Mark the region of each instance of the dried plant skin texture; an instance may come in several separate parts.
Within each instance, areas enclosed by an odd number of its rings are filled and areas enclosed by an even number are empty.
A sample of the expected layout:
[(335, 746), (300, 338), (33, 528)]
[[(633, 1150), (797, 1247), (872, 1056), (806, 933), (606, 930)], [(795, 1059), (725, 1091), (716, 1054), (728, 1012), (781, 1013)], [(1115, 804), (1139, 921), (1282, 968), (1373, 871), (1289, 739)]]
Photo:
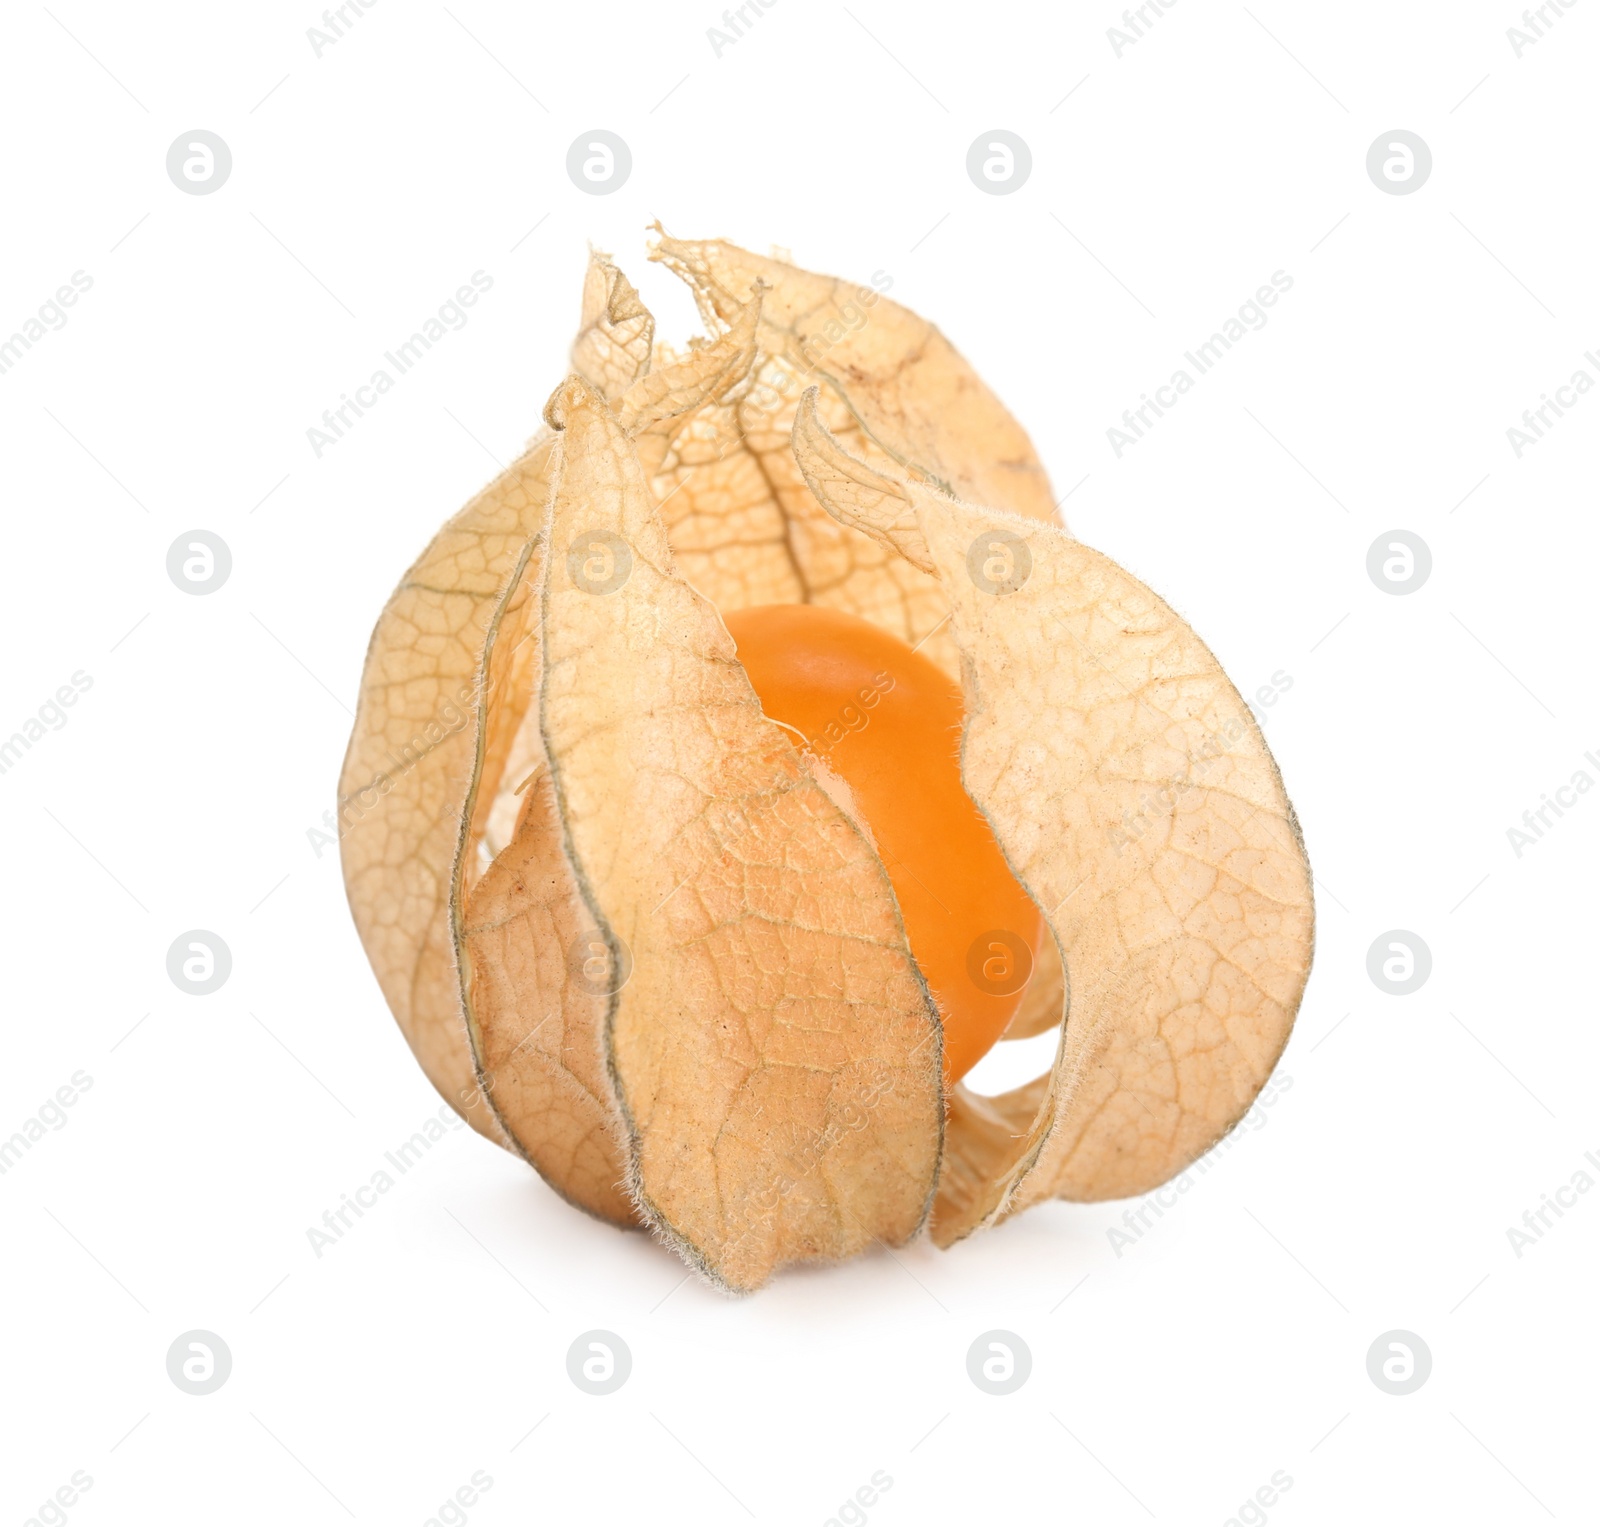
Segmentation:
[[(748, 1291), (787, 1263), (838, 1259), (929, 1230), (944, 1245), (1044, 1198), (1098, 1199), (1145, 1191), (1178, 1172), (1238, 1121), (1282, 1050), (1310, 964), (1310, 876), (1281, 780), (1247, 709), (1193, 631), (1139, 581), (1065, 533), (1027, 436), (938, 331), (870, 286), (835, 281), (724, 244), (661, 239), (654, 253), (692, 287), (711, 334), (678, 351), (656, 344), (652, 316), (608, 255), (591, 255), (569, 375), (526, 453), (441, 530), (385, 607), (372, 641), (340, 790), (340, 845), (353, 916), (387, 1001), (430, 1080), (479, 1131), (522, 1156), (567, 1200), (614, 1224), (647, 1226), (717, 1286)], [(862, 619), (921, 652), (962, 687), (961, 781), (1046, 928), (1006, 1038), (1062, 1029), (1053, 1072), (999, 1099), (944, 1085), (942, 1020), (870, 823), (820, 758), (764, 714), (723, 619), (754, 606), (801, 602)], [(985, 593), (970, 557), (984, 537), (1025, 548), (1032, 569), (1019, 587)]]
[(683, 241), (662, 236), (651, 255), (686, 280), (713, 332), (732, 322), (754, 283), (763, 286), (757, 360), (747, 388), (697, 419), (677, 442), (652, 482), (682, 573), (723, 611), (787, 602), (815, 603), (872, 621), (908, 642), (955, 676), (955, 652), (939, 625), (947, 611), (934, 579), (825, 513), (806, 488), (789, 447), (794, 415), (806, 386), (820, 385), (823, 416), (842, 441), (866, 460), (1038, 520), (1055, 521), (1047, 477), (1024, 430), (936, 327), (883, 294), (885, 278), (857, 284), (814, 274), (721, 241)]
[[(540, 440), (442, 529), (408, 573), (384, 609), (369, 648), (355, 725), (339, 784), (338, 820), (345, 881), (354, 919), (382, 990), (409, 1045), (440, 1094), (481, 1132), (500, 1140), (500, 1129), (487, 1109), (473, 1105), (477, 1082), (462, 1024), (460, 977), (450, 907), (468, 842), (464, 813), (479, 771), (481, 705), (477, 691), (487, 631), (499, 611), (508, 584), (542, 525), (549, 488), (550, 441)], [(493, 747), (505, 747), (503, 728), (496, 728)]]
[[(1311, 962), (1313, 917), (1310, 874), (1295, 817), (1262, 736), (1219, 664), (1181, 618), (1131, 575), (1060, 530), (958, 502), (917, 483), (883, 477), (850, 458), (806, 401), (796, 419), (795, 455), (823, 505), (935, 574), (948, 595), (967, 699), (962, 776), (1021, 881), (1044, 911), (1062, 953), (1072, 1000), (1052, 1075), (995, 1100), (954, 1095), (934, 1236), (943, 1244), (1049, 1196), (1091, 1201), (1144, 1193), (1182, 1170), (1242, 1118), (1285, 1046)], [(1008, 547), (1026, 546), (1029, 572), (1018, 588), (973, 576), (973, 548)]]
[(763, 716), (716, 609), (678, 576), (633, 447), (601, 400), (576, 379), (558, 392), (549, 415), (562, 432), (549, 541), (561, 548), (590, 526), (622, 537), (635, 559), (631, 577), (613, 593), (590, 593), (552, 561), (544, 579), (542, 723), (570, 856), (599, 925), (629, 952), (633, 975), (614, 996), (605, 1045), (633, 1146), (632, 1189), (649, 1220), (699, 1266), (732, 1287), (752, 1287), (790, 1259), (849, 1256), (877, 1239), (899, 1244), (919, 1229), (932, 1196), (939, 1139), (938, 1028), (906, 942), (886, 873), (863, 835), (811, 776), (788, 735)]

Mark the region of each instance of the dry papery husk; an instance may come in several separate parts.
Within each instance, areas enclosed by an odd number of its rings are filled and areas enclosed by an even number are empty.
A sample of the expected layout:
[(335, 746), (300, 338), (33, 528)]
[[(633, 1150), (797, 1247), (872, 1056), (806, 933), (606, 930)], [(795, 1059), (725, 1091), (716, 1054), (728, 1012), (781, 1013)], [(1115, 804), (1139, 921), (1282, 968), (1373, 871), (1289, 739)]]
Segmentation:
[[(616, 1225), (646, 1225), (719, 1287), (749, 1291), (786, 1263), (837, 1259), (930, 1232), (944, 1246), (1046, 1198), (1096, 1200), (1143, 1193), (1183, 1170), (1243, 1116), (1285, 1045), (1312, 958), (1311, 881), (1293, 811), (1250, 711), (1188, 624), (1136, 579), (1065, 532), (1027, 435), (937, 329), (874, 289), (815, 275), (727, 244), (660, 237), (652, 254), (690, 284), (711, 335), (679, 352), (655, 345), (652, 316), (609, 256), (591, 255), (572, 363), (527, 451), (440, 531), (386, 605), (373, 637), (339, 796), (342, 857), (353, 916), (389, 1005), (430, 1080), (478, 1131), (523, 1156), (567, 1200)], [(942, 1086), (940, 1022), (868, 831), (825, 788), (816, 759), (762, 712), (721, 618), (729, 610), (810, 601), (869, 619), (934, 657), (964, 689), (963, 782), (1051, 929), (1009, 1039), (1060, 1028), (1053, 1071), (999, 1098)], [(995, 554), (1013, 571), (998, 584), (983, 572)]]

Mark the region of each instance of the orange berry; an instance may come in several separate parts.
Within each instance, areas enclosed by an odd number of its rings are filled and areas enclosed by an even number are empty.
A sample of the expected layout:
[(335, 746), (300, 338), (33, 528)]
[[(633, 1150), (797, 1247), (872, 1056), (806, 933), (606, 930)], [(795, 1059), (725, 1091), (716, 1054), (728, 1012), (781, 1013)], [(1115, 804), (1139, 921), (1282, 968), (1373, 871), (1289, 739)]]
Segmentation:
[(745, 609), (725, 616), (742, 664), (767, 716), (804, 734), (810, 751), (846, 782), (871, 833), (897, 897), (911, 949), (939, 1008), (944, 1028), (944, 1070), (947, 1087), (958, 1081), (999, 1038), (1017, 1012), (1044, 926), (1038, 910), (1009, 869), (989, 826), (962, 786), (958, 760), (965, 705), (961, 691), (933, 662), (892, 635), (859, 618), (815, 605), (772, 605)]

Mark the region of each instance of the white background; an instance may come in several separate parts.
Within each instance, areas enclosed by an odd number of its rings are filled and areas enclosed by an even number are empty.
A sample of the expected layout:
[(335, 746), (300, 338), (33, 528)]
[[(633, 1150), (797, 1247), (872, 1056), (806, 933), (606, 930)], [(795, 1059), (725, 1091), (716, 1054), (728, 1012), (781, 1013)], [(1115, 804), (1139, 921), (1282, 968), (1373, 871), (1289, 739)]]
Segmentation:
[[(887, 0), (781, 0), (717, 58), (711, 6), (379, 2), (318, 58), (312, 5), (59, 4), (6, 11), (0, 336), (82, 269), (94, 287), (0, 382), (6, 581), (0, 735), (10, 735), (80, 669), (93, 687), (0, 781), (7, 963), (0, 1136), (20, 1128), (79, 1069), (93, 1085), (1, 1180), (0, 1522), (25, 1522), (78, 1469), (94, 1482), (65, 1515), (73, 1524), (425, 1522), (478, 1469), (493, 1478), (466, 1520), (823, 1524), (878, 1469), (894, 1483), (864, 1515), (875, 1527), (980, 1520), (1225, 1524), (1280, 1469), (1293, 1487), (1247, 1519), (1281, 1524), (1594, 1521), (1597, 1192), (1517, 1257), (1506, 1231), (1600, 1152), (1592, 945), (1598, 796), (1589, 795), (1517, 858), (1506, 832), (1600, 750), (1593, 670), (1595, 395), (1517, 458), (1505, 432), (1600, 347), (1593, 279), (1597, 8), (1579, 3), (1517, 57), (1513, 3), (1176, 4), (1118, 57), (1113, 3), (933, 10)], [(619, 255), (672, 339), (698, 328), (685, 292), (642, 256), (651, 218), (681, 236), (725, 236), (858, 281), (888, 271), (894, 297), (939, 323), (1032, 432), (1076, 534), (1124, 563), (1183, 611), (1243, 689), (1292, 676), (1265, 727), (1302, 820), (1319, 885), (1317, 962), (1271, 1110), (1120, 1258), (1107, 1237), (1126, 1206), (1049, 1205), (943, 1254), (927, 1244), (777, 1281), (737, 1303), (700, 1287), (666, 1251), (571, 1210), (516, 1160), (460, 1129), (319, 1260), (305, 1233), (439, 1106), (382, 1005), (346, 912), (336, 858), (307, 841), (332, 800), (368, 634), (385, 596), (438, 524), (521, 449), (565, 363), (588, 240)], [(495, 283), (470, 318), (319, 461), (306, 429), (479, 268)], [(1250, 337), (1120, 460), (1105, 431), (1278, 269), (1295, 284)], [(567, 145), (600, 126), (632, 145), (632, 178), (612, 196), (583, 195), (565, 175)], [(234, 170), (213, 196), (180, 195), (164, 172), (168, 144), (194, 127), (226, 139)], [(1002, 126), (1032, 146), (1032, 177), (1011, 196), (982, 195), (964, 172), (969, 143)], [(221, 934), (235, 966), (215, 996), (180, 994), (164, 969), (171, 940), (193, 927)], [(567, 1346), (591, 1327), (622, 1335), (635, 1366), (614, 1396), (584, 1395), (566, 1377)], [(1394, 127), (1426, 139), (1435, 167), (1415, 195), (1383, 195), (1365, 173), (1368, 145)], [(179, 1392), (164, 1367), (174, 1337), (200, 1327), (226, 1340), (233, 1375), (207, 1398)], [(1397, 999), (1367, 977), (1368, 945), (1391, 928), (1419, 934), (1434, 956), (1428, 984)], [(198, 527), (228, 542), (234, 571), (216, 594), (188, 596), (166, 574), (168, 545)], [(1029, 1383), (997, 1399), (967, 1380), (967, 1347), (999, 1327), (1031, 1348)], [(1397, 598), (1367, 576), (1368, 546), (1400, 527), (1432, 548), (1427, 585)], [(1368, 1346), (1399, 1327), (1432, 1350), (1429, 1382), (1397, 1398), (1368, 1379)]]

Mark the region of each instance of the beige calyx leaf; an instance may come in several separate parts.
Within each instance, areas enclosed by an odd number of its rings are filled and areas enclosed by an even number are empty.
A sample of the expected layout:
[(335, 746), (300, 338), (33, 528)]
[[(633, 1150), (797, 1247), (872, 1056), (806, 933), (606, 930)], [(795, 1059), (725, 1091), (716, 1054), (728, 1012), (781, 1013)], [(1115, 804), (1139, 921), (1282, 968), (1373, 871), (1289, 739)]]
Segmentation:
[(975, 501), (993, 503), (1034, 519), (1056, 520), (1048, 481), (1024, 430), (935, 326), (882, 294), (892, 286), (892, 275), (878, 271), (876, 284), (862, 285), (808, 272), (780, 260), (762, 257), (722, 240), (683, 241), (662, 234), (650, 255), (688, 282), (708, 324), (732, 324), (755, 282), (766, 288), (759, 331), (762, 350), (805, 379), (787, 390), (788, 415), (792, 416), (804, 386), (814, 383), (848, 397), (874, 450), (907, 474)]
[(1060, 952), (1054, 938), (1042, 940), (1041, 947), (1034, 952), (1034, 968), (1016, 1015), (1002, 1036), (1006, 1041), (1033, 1037), (1058, 1026), (1063, 1022), (1067, 1001)]
[[(521, 1131), (508, 1133), (483, 1095), (469, 1027), (470, 969), (462, 962), (463, 908), (485, 868), (513, 840), (523, 803), (514, 789), (544, 762), (534, 706), (540, 659), (534, 592), (543, 560), (539, 539), (548, 505), (551, 436), (543, 431), (526, 452), (440, 531), (385, 606), (370, 642), (355, 725), (339, 783), (338, 836), (352, 915), (388, 1004), (425, 1073), (448, 1102), (483, 1134), (528, 1156), (566, 1196), (611, 1219), (633, 1217), (618, 1189), (622, 1168), (589, 1170), (604, 1138), (605, 1096), (583, 1040), (582, 993), (565, 993), (556, 1018), (525, 1045), (525, 1025), (500, 1052), (501, 1030), (488, 1037)], [(648, 384), (654, 322), (631, 285), (604, 254), (592, 254), (574, 360), (621, 400), (643, 380), (650, 405), (642, 427), (668, 429), (677, 409), (692, 411), (749, 369), (751, 328), (707, 346), (652, 392)], [(549, 813), (548, 783), (530, 802), (520, 854), (546, 871), (538, 915), (576, 918), (576, 892), (559, 851), (533, 841)], [(531, 1098), (546, 1084), (575, 1112), (516, 1103), (519, 1087)], [(580, 1135), (587, 1165), (563, 1164), (562, 1151)], [(485, 906), (503, 891), (504, 874), (486, 891)]]
[[(430, 1078), (474, 1126), (525, 1157), (568, 1200), (615, 1224), (647, 1224), (722, 1287), (752, 1289), (782, 1266), (905, 1241), (929, 1218), (942, 1245), (1050, 1196), (1089, 1200), (1146, 1191), (1180, 1171), (1240, 1118), (1283, 1048), (1310, 962), (1310, 875), (1281, 781), (1247, 709), (1197, 636), (1145, 586), (1054, 524), (1043, 474), (1022, 431), (935, 329), (882, 296), (724, 245), (663, 240), (657, 254), (692, 283), (712, 333), (678, 352), (655, 346), (653, 318), (609, 256), (592, 255), (571, 377), (550, 400), (547, 434), (440, 532), (385, 608), (374, 636), (340, 793), (339, 832), (352, 910), (389, 1003)], [(963, 782), (1051, 929), (1007, 1039), (1061, 1028), (1054, 1070), (1002, 1098), (942, 1092), (939, 1018), (907, 941), (891, 885), (848, 790), (763, 715), (719, 615), (754, 604), (810, 601), (864, 617), (922, 648), (964, 682)]]
[(753, 285), (764, 287), (751, 382), (720, 405), (703, 410), (677, 438), (659, 468), (645, 461), (683, 575), (726, 612), (760, 604), (810, 602), (863, 617), (898, 635), (954, 674), (955, 650), (939, 627), (948, 610), (935, 578), (822, 511), (796, 469), (788, 439), (803, 389), (819, 383), (823, 418), (853, 453), (874, 470), (947, 484), (964, 496), (1044, 520), (1055, 519), (1048, 482), (1027, 435), (938, 330), (885, 295), (893, 279), (885, 272), (860, 285), (812, 273), (721, 241), (682, 241), (662, 236), (651, 255), (688, 282), (713, 333), (738, 322)]
[(592, 249), (584, 283), (579, 331), (571, 350), (571, 368), (609, 399), (619, 398), (631, 384), (648, 373), (650, 369), (655, 322), (633, 285), (607, 254)]
[[(478, 881), (464, 879), (459, 934), (470, 978), (463, 993), (467, 1032), (485, 1094), (514, 1147), (568, 1200), (616, 1224), (641, 1223), (624, 1187), (627, 1165), (622, 1123), (605, 1070), (601, 1032), (607, 1009), (603, 988), (585, 974), (604, 952), (565, 854), (539, 716), (544, 644), (540, 600), (547, 546), (542, 535), (532, 547), (484, 654), (487, 724), (518, 728), (508, 767), (501, 771), (492, 802), (479, 798), (493, 848), (508, 840)], [(658, 454), (680, 420), (737, 385), (752, 361), (757, 297), (741, 324), (674, 364), (636, 376), (610, 407), (620, 433)], [(604, 545), (560, 543), (558, 555), (583, 561), (606, 553)], [(534, 774), (525, 801), (514, 786)], [(601, 317), (588, 330), (596, 334), (609, 319)], [(636, 303), (621, 304), (628, 319)]]
[[(897, 1245), (917, 1232), (931, 1204), (942, 1131), (938, 1018), (908, 948), (887, 876), (864, 834), (819, 785), (785, 733), (764, 717), (715, 607), (680, 576), (634, 446), (605, 402), (575, 377), (553, 396), (546, 417), (561, 432), (542, 589), (543, 671), (539, 705), (555, 811), (599, 945), (606, 1062), (626, 1126), (632, 1195), (652, 1227), (721, 1286), (750, 1290), (787, 1262), (845, 1257), (879, 1240)], [(580, 553), (599, 541), (611, 554), (590, 564)]]
[[(1311, 878), (1294, 814), (1259, 729), (1220, 665), (1183, 620), (1131, 574), (1058, 529), (958, 501), (909, 479), (901, 483), (951, 611), (966, 700), (961, 776), (1023, 885), (1045, 914), (1063, 958), (1072, 1001), (1052, 1073), (997, 1099), (954, 1089), (933, 1235), (942, 1245), (1050, 1196), (1092, 1201), (1147, 1192), (1183, 1169), (1238, 1123), (1286, 1044), (1312, 959)], [(848, 523), (897, 547), (877, 510), (881, 493), (854, 480), (808, 398), (795, 422), (795, 457), (821, 503)]]
[(814, 386), (806, 391), (792, 429), (796, 455), (813, 493), (823, 505), (849, 504), (851, 517), (848, 523), (894, 550), (923, 573), (936, 573), (913, 509), (910, 495), (897, 480), (875, 471), (843, 450), (816, 415), (818, 389)]
[(465, 1029), (483, 1092), (511, 1144), (563, 1198), (619, 1226), (640, 1223), (623, 1185), (627, 1168), (620, 1120), (605, 1073), (601, 1037), (606, 1001), (582, 975), (594, 927), (564, 853), (551, 776), (538, 722), (538, 697), (543, 668), (539, 620), (546, 543), (542, 534), (533, 541), (486, 656), (488, 716), (510, 705), (522, 719), (518, 754), (534, 758), (521, 796), (511, 782), (518, 770), (505, 770), (498, 807), (516, 810), (508, 842), (460, 899), (459, 936), (467, 978), (464, 990)]
[(546, 511), (552, 441), (538, 438), (517, 461), (444, 526), (403, 579), (380, 615), (370, 643), (353, 732), (339, 782), (338, 823), (345, 885), (355, 923), (388, 1005), (429, 1079), (445, 1099), (481, 1133), (505, 1145), (503, 1131), (480, 1099), (462, 1017), (460, 974), (450, 914), (457, 885), (476, 854), (478, 835), (468, 824), (469, 801), (482, 777), (499, 778), (517, 731), (518, 708), (498, 709), (489, 725), (480, 687), (484, 646)]
[[(691, 349), (688, 354), (638, 378), (614, 401), (614, 411), (624, 433), (636, 439), (667, 424), (682, 421), (691, 411), (720, 402), (745, 379), (756, 356), (755, 336), (761, 307), (761, 294), (759, 286), (740, 310), (726, 333), (713, 342)], [(661, 455), (665, 452), (671, 438), (669, 432), (661, 438)]]

